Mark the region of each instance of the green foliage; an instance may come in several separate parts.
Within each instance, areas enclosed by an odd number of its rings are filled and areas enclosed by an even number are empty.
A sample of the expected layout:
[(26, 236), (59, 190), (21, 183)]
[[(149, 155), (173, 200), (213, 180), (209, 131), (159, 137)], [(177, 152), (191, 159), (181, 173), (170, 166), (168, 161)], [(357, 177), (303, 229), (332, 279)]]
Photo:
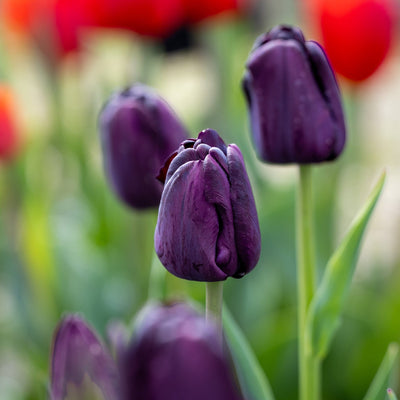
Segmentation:
[(322, 281), (310, 305), (307, 320), (306, 334), (308, 338), (309, 351), (315, 356), (322, 358), (326, 355), (334, 335), (339, 325), (344, 302), (353, 276), (359, 252), (360, 245), (365, 229), (382, 190), (385, 179), (385, 173), (383, 173), (374, 188), (362, 209), (352, 223), (350, 228), (341, 243), (328, 262)]
[(223, 319), (224, 329), (228, 343), (235, 365), (241, 387), (244, 395), (247, 400), (275, 400), (268, 380), (244, 335), (225, 306), (223, 314)]
[[(364, 398), (364, 400), (384, 400), (385, 396), (385, 390), (388, 386), (389, 381), (398, 356), (399, 348), (398, 343), (391, 343), (388, 348), (381, 364), (369, 388), (367, 393)], [(394, 392), (393, 394), (394, 398), (395, 399)]]

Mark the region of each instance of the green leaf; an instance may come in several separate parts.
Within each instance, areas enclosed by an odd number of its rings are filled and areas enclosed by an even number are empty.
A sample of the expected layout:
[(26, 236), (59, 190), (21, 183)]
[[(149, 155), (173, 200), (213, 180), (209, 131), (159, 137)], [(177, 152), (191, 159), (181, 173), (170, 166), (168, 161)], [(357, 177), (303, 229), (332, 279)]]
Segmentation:
[[(396, 360), (399, 352), (399, 347), (397, 343), (391, 343), (388, 348), (381, 364), (369, 388), (367, 393), (364, 398), (364, 400), (384, 400), (385, 396), (385, 390), (388, 386), (389, 380)], [(395, 400), (395, 396), (393, 392), (393, 397), (390, 398)]]
[(331, 257), (328, 263), (321, 283), (310, 305), (307, 318), (306, 333), (308, 350), (315, 356), (322, 358), (326, 355), (330, 344), (337, 329), (340, 323), (340, 317), (343, 306), (354, 272), (359, 252), (360, 244), (367, 224), (381, 192), (385, 179), (385, 171), (381, 176), (363, 207), (352, 223), (347, 233), (337, 249)]
[(227, 309), (226, 305), (223, 306), (223, 320), (224, 330), (228, 344), (232, 354), (238, 377), (244, 396), (248, 400), (274, 400), (274, 398), (269, 382), (248, 342), (240, 329)]
[(389, 400), (397, 400), (397, 396), (396, 395), (392, 389), (388, 388), (387, 391), (388, 396)]

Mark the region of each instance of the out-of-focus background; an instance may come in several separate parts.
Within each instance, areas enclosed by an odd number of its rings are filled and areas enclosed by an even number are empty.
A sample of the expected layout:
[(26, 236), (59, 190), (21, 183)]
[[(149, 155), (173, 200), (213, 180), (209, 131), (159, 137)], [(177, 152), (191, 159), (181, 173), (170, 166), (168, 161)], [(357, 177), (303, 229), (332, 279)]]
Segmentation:
[[(139, 212), (127, 209), (113, 195), (104, 177), (97, 125), (99, 111), (110, 94), (138, 81), (154, 87), (171, 104), (194, 138), (205, 127), (215, 128), (228, 143), (236, 142), (242, 149), (255, 194), (262, 232), (262, 256), (256, 269), (243, 279), (226, 281), (225, 300), (245, 333), (268, 376), (277, 400), (297, 398), (296, 288), (294, 226), (296, 167), (265, 165), (256, 159), (250, 136), (246, 107), (240, 84), (246, 60), (255, 38), (279, 22), (299, 25), (307, 38), (322, 42), (338, 74), (348, 126), (348, 143), (340, 160), (314, 168), (318, 265), (320, 272), (383, 168), (388, 174), (383, 196), (371, 221), (339, 332), (324, 364), (323, 399), (332, 400), (362, 399), (390, 341), (400, 339), (400, 109), (399, 1), (395, 0), (202, 0), (0, 0), (0, 391), (2, 400), (43, 399), (47, 397), (48, 363), (53, 330), (64, 312), (81, 312), (106, 338), (107, 324), (115, 319), (128, 323), (146, 300), (156, 211)], [(204, 299), (204, 284), (181, 281), (171, 276), (167, 281), (170, 297)]]

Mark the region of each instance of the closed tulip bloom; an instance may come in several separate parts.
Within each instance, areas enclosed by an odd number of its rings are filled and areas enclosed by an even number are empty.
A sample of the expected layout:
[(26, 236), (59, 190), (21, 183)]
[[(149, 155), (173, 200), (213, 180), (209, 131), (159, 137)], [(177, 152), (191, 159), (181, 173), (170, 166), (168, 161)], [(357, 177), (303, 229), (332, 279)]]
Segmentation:
[(138, 209), (157, 207), (159, 203), (163, 187), (156, 177), (160, 167), (170, 155), (186, 137), (185, 129), (175, 114), (165, 101), (149, 88), (139, 84), (131, 87), (120, 93), (114, 95), (105, 106), (101, 113), (99, 122), (105, 168), (106, 174), (112, 187), (120, 199), (129, 206)]
[(256, 152), (263, 161), (280, 164), (295, 163), (301, 164), (316, 163), (333, 160), (341, 154), (345, 143), (345, 125), (339, 90), (334, 74), (323, 49), (315, 41), (305, 41), (303, 34), (298, 28), (286, 26), (277, 26), (268, 33), (258, 38), (248, 59), (243, 85), (246, 96)]
[(157, 305), (148, 307), (143, 313), (137, 324), (135, 335), (120, 363), (123, 400), (139, 399), (156, 400), (242, 400), (237, 388), (225, 354), (220, 344), (218, 331), (214, 325), (205, 322), (205, 318), (184, 304), (176, 304), (168, 306)]
[(253, 196), (242, 155), (238, 147), (233, 144), (227, 146), (215, 131), (208, 129), (200, 133), (197, 140), (188, 140), (182, 143), (175, 157), (164, 170), (165, 178), (165, 185), (160, 204), (155, 236), (155, 249), (161, 261), (168, 271), (181, 278), (198, 281), (221, 281), (230, 276), (239, 279), (254, 268), (260, 255), (260, 233), (257, 214)]
[(118, 371), (115, 363), (102, 344), (86, 323), (79, 316), (71, 315), (61, 321), (54, 338), (51, 370), (50, 400), (65, 400), (69, 399), (82, 400), (90, 398), (101, 398), (105, 400), (119, 400), (119, 388)]

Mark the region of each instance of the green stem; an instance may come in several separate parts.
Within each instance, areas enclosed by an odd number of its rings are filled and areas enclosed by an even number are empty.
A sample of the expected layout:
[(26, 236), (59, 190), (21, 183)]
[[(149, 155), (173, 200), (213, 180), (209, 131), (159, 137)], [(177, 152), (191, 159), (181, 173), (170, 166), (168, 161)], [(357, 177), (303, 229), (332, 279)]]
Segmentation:
[(320, 397), (320, 362), (307, 351), (305, 332), (308, 307), (313, 297), (316, 286), (316, 275), (314, 241), (313, 227), (311, 166), (300, 166), (300, 180), (297, 203), (297, 258), (298, 302), (298, 326), (299, 348), (300, 400), (318, 400)]
[(167, 271), (161, 263), (155, 251), (154, 250), (152, 262), (150, 270), (149, 280), (148, 299), (156, 300), (161, 301), (165, 301), (166, 297), (166, 279)]
[(206, 321), (209, 322), (216, 323), (220, 330), (220, 335), (221, 347), (222, 345), (222, 315), (223, 293), (223, 281), (218, 282), (206, 282)]

